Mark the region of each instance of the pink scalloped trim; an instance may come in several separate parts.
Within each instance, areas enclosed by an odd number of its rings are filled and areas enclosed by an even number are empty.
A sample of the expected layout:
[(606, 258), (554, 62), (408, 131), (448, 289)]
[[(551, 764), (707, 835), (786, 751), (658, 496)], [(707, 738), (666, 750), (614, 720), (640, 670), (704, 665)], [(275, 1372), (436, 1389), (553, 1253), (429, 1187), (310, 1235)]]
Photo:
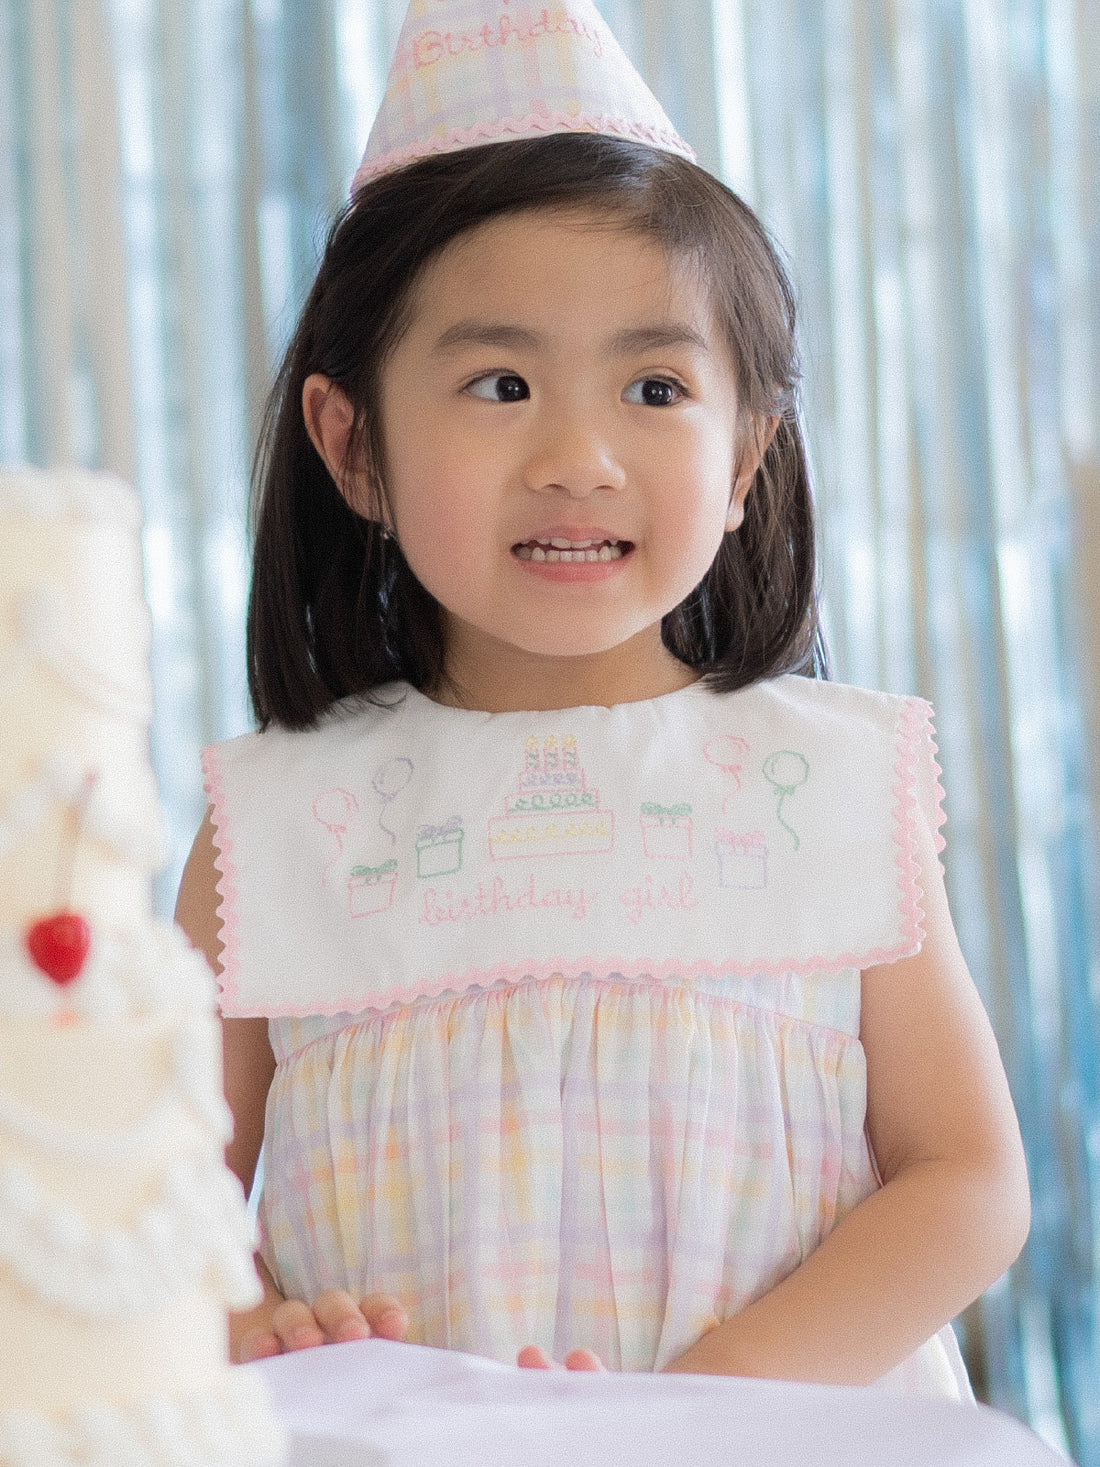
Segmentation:
[[(726, 993), (712, 993), (707, 996), (717, 1005), (776, 1018), (783, 1024), (814, 1031), (819, 1034), (832, 1034), (844, 1042), (856, 1037), (851, 1031), (781, 1008), (771, 1008), (753, 1001), (742, 994)], [(609, 976), (584, 975), (584, 983), (608, 987), (613, 992), (620, 990), (624, 982), (647, 991), (662, 986), (648, 971), (644, 978), (626, 978), (617, 972)], [(456, 1003), (475, 1001), (481, 993), (496, 991), (503, 993), (522, 985), (513, 983), (497, 985), (494, 989), (471, 988), (453, 996)], [(348, 1015), (354, 1020), (368, 1013), (385, 1024), (398, 1019), (405, 1005), (398, 1003), (383, 1011), (366, 1010)], [(566, 981), (561, 973), (555, 973), (546, 978), (525, 977), (523, 983), (538, 989), (557, 980)], [(320, 1035), (312, 1038), (307, 1038), (289, 1053), (299, 1056), (312, 1045), (323, 1043), (326, 1036)], [(293, 1015), (272, 1015), (272, 1017), (300, 1017)], [(677, 970), (676, 978), (682, 978), (681, 972)], [(348, 1011), (339, 1010), (341, 1018)]]
[(216, 746), (203, 750), (202, 761), (205, 789), (210, 801), (214, 830), (215, 866), (221, 875), (215, 889), (221, 899), (216, 912), (221, 922), (222, 968), (218, 981), (223, 1001), (221, 1006), (224, 1013), (234, 1012), (234, 997), (238, 990), (238, 978), (240, 970), (239, 897), (237, 874), (225, 805), (225, 786)]
[(933, 715), (931, 705), (921, 698), (909, 698), (904, 701), (899, 721), (894, 814), (895, 861), (899, 870), (898, 883), (905, 934), (914, 951), (919, 949), (925, 938), (923, 897), (924, 892), (920, 882), (917, 781), (922, 751), (927, 750), (930, 757), (936, 806), (933, 830), (937, 854), (946, 844), (940, 831), (945, 819), (943, 807), (944, 792), (940, 779), (941, 769), (935, 757), (937, 750), (933, 732)]
[(941, 781), (942, 768), (937, 759), (938, 749), (934, 731), (934, 712), (931, 704), (924, 703), (925, 715), (922, 720), (922, 737), (928, 748), (933, 778), (933, 792), (935, 799), (935, 815), (933, 832), (937, 856), (947, 847), (942, 831), (946, 818), (944, 807), (945, 791)]
[(224, 787), (213, 749), (205, 752), (204, 761), (219, 853), (216, 863), (223, 875), (217, 889), (223, 900), (217, 911), (223, 922), (224, 970), (221, 979), (224, 1011), (278, 1017), (328, 1016), (378, 1010), (452, 993), (459, 995), (532, 980), (541, 982), (566, 972), (587, 973), (599, 980), (691, 981), (696, 978), (799, 976), (889, 964), (919, 951), (925, 936), (918, 835), (920, 827), (917, 782), (923, 753), (930, 757), (935, 801), (934, 833), (937, 853), (943, 850), (944, 798), (930, 703), (915, 697), (903, 700), (897, 727), (892, 811), (901, 934), (897, 945), (830, 954), (820, 953), (797, 960), (736, 962), (656, 963), (639, 959), (553, 958), (541, 963), (499, 964), (487, 969), (476, 968), (329, 1003), (233, 1008), (239, 964), (238, 901), (235, 867), (223, 809)]
[(355, 174), (351, 187), (352, 195), (364, 182), (421, 158), (501, 139), (506, 134), (521, 136), (566, 131), (616, 135), (629, 140), (648, 143), (660, 149), (675, 152), (695, 162), (696, 154), (675, 131), (607, 115), (581, 114), (572, 117), (565, 113), (533, 112), (522, 118), (505, 118), (475, 124), (468, 129), (456, 128), (441, 139), (426, 140), (414, 145), (396, 148), (369, 163), (365, 159)]
[(817, 956), (795, 962), (760, 962), (741, 964), (730, 961), (718, 966), (707, 962), (653, 964), (635, 960), (555, 959), (539, 964), (499, 965), (487, 970), (470, 969), (463, 975), (454, 975), (325, 1004), (317, 1003), (233, 1009), (234, 1015), (278, 1018), (325, 1017), (371, 1011), (383, 1011), (396, 1005), (437, 998), (448, 992), (461, 996), (530, 981), (541, 982), (570, 972), (586, 974), (599, 981), (621, 979), (625, 981), (684, 982), (702, 978), (720, 980), (726, 976), (749, 977), (809, 976), (818, 973), (879, 966), (913, 954), (913, 946), (903, 942), (893, 949), (878, 948), (859, 953), (842, 953), (831, 957)]

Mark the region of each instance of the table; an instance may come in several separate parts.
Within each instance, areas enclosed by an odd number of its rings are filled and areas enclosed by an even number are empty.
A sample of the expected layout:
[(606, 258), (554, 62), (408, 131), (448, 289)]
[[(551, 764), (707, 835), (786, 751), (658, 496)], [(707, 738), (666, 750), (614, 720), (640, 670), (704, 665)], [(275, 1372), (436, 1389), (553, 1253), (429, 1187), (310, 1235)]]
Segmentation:
[(266, 1376), (278, 1414), (293, 1435), (291, 1467), (909, 1467), (1066, 1467), (1066, 1460), (1014, 1419), (983, 1406), (892, 1396), (879, 1391), (712, 1377), (524, 1371), (470, 1355), (374, 1340), (287, 1354), (251, 1367)]

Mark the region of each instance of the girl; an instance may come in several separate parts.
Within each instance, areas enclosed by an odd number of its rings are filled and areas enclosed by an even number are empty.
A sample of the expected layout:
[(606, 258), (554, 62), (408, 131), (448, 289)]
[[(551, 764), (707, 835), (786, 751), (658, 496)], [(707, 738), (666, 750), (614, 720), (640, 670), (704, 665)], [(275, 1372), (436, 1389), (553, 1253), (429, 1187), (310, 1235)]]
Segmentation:
[(266, 1301), (232, 1326), (238, 1359), (375, 1334), (533, 1364), (752, 1375), (968, 1395), (949, 1320), (1007, 1268), (1027, 1235), (1027, 1186), (1019, 1135), (994, 1039), (958, 949), (938, 863), (939, 793), (927, 705), (826, 682), (816, 616), (811, 498), (797, 418), (793, 296), (774, 251), (750, 210), (675, 148), (563, 128), (552, 135), (449, 148), (368, 177), (335, 227), (271, 402), (263, 464), (249, 628), (250, 687), (261, 731), (207, 752), (210, 811), (187, 865), (176, 915), (222, 977), (227, 1094), (237, 1122), (229, 1161), (248, 1188), (263, 1145), (262, 1262)]

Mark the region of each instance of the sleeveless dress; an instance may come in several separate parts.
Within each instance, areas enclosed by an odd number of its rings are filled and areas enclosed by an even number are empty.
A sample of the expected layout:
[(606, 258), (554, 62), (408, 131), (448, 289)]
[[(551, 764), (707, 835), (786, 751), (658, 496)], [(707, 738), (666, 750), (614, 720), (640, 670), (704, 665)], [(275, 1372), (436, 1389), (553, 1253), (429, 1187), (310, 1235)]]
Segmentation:
[[(916, 952), (923, 936), (915, 852), (918, 824), (939, 829), (940, 792), (927, 704), (795, 677), (721, 696), (696, 686), (646, 703), (557, 713), (486, 715), (444, 708), (403, 686), (386, 690), (385, 707), (349, 702), (314, 732), (251, 734), (205, 753), (216, 834), (225, 947), (224, 1011), (267, 1015), (278, 1068), (268, 1098), (260, 1217), (264, 1258), (286, 1295), (310, 1299), (325, 1287), (398, 1294), (410, 1313), (409, 1341), (513, 1360), (530, 1343), (559, 1358), (578, 1346), (594, 1350), (611, 1370), (656, 1371), (792, 1271), (879, 1182), (865, 1133), (866, 1073), (859, 1037), (860, 967)], [(885, 1389), (973, 1399), (949, 1325), (878, 1383)]]

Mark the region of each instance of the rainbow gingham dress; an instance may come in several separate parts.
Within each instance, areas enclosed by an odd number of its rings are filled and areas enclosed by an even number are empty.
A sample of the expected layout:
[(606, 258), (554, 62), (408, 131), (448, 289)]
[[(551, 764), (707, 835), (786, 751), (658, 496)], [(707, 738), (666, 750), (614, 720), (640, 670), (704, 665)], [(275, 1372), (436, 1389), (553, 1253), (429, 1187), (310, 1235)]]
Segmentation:
[[(923, 937), (917, 844), (942, 821), (929, 707), (921, 702), (786, 676), (728, 695), (698, 685), (642, 704), (494, 715), (445, 708), (401, 685), (381, 690), (385, 707), (349, 700), (310, 733), (270, 730), (209, 749), (204, 757), (219, 854), (226, 1014), (267, 1014), (277, 1067), (268, 1100), (261, 1213), (264, 1257), (284, 1293), (309, 1300), (325, 1287), (397, 1293), (410, 1311), (410, 1340), (510, 1360), (531, 1343), (555, 1356), (590, 1347), (613, 1369), (652, 1371), (788, 1275), (878, 1183), (865, 1133), (866, 1075), (859, 1035), (860, 969), (916, 952)], [(948, 1326), (880, 1383), (892, 1389), (968, 1398), (970, 1385)]]

